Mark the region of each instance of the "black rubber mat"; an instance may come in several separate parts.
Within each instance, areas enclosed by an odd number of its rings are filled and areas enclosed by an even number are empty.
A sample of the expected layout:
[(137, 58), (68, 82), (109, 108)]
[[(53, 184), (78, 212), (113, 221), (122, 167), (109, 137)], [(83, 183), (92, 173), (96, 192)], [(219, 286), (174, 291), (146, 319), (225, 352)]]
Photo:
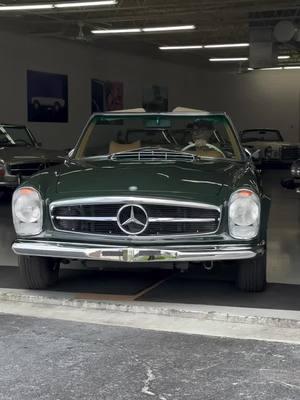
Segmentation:
[[(59, 291), (81, 293), (111, 294), (122, 295), (133, 295), (138, 293), (153, 285), (166, 277), (170, 275), (170, 271), (156, 270), (144, 271), (116, 271), (70, 270), (66, 269), (60, 271), (60, 278), (59, 283), (50, 289), (54, 291)], [(0, 288), (22, 288), (19, 276), (19, 271), (17, 267), (0, 267)]]
[[(274, 284), (268, 284), (267, 291), (260, 293), (245, 293), (238, 290), (233, 283), (234, 274), (224, 276), (221, 272), (208, 272), (193, 269), (185, 273), (157, 270), (147, 270), (99, 271), (69, 270), (62, 270), (59, 283), (50, 290), (80, 293), (88, 293), (117, 295), (135, 295), (139, 293), (161, 281), (161, 284), (137, 298), (138, 301), (145, 301), (226, 306), (295, 310), (300, 311), (300, 285)], [(0, 288), (21, 288), (18, 267), (0, 267)]]
[(164, 282), (158, 287), (138, 298), (137, 300), (142, 301), (171, 302), (190, 304), (197, 304), (240, 307), (245, 307), (274, 309), (295, 310), (300, 311), (300, 285), (274, 284), (268, 284), (266, 291), (261, 293), (247, 293), (239, 291), (235, 286), (233, 282), (223, 281), (216, 281), (196, 279), (186, 279), (183, 277), (174, 277)]

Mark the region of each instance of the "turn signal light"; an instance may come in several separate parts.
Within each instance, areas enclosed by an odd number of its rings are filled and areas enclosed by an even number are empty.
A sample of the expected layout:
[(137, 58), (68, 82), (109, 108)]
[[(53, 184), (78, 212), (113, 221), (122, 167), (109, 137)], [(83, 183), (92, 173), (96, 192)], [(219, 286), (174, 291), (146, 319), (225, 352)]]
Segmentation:
[(5, 170), (4, 165), (0, 165), (0, 177), (4, 177), (5, 175)]

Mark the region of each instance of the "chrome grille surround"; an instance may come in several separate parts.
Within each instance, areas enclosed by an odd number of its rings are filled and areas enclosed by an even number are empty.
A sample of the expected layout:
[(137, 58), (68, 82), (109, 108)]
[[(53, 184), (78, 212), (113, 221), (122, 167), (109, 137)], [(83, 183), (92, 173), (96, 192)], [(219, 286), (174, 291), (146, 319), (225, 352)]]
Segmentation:
[[(181, 201), (155, 198), (141, 197), (125, 197), (114, 196), (110, 197), (94, 197), (63, 200), (50, 203), (50, 214), (52, 223), (54, 230), (61, 232), (70, 233), (76, 235), (88, 235), (96, 238), (124, 240), (146, 241), (151, 240), (193, 237), (216, 234), (220, 226), (222, 214), (222, 208), (214, 205), (185, 201)], [(174, 223), (197, 224), (205, 224), (215, 223), (213, 230), (209, 229), (205, 232), (198, 232), (159, 234), (153, 234), (153, 233), (141, 235), (126, 235), (122, 232), (112, 234), (108, 233), (104, 233), (82, 232), (74, 230), (64, 229), (57, 226), (57, 221), (81, 221), (97, 223), (114, 223), (117, 228), (117, 211), (114, 215), (98, 216), (87, 216), (75, 215), (69, 216), (61, 215), (57, 215), (57, 211), (62, 207), (70, 207), (77, 206), (81, 207), (88, 206), (103, 206), (107, 207), (116, 205), (120, 208), (127, 204), (141, 205), (147, 207), (159, 206), (185, 208), (196, 212), (201, 211), (210, 213), (215, 215), (208, 218), (185, 218), (163, 217), (153, 216), (149, 215), (149, 227), (153, 224), (163, 224), (168, 223), (169, 225)]]
[(282, 160), (289, 161), (295, 161), (300, 155), (300, 149), (298, 146), (290, 145), (288, 146), (282, 146), (281, 151), (281, 156)]
[(111, 160), (116, 161), (178, 161), (193, 162), (196, 158), (192, 153), (171, 151), (170, 152), (161, 150), (152, 150), (148, 149), (150, 150), (145, 150), (124, 152), (116, 153), (111, 156)]

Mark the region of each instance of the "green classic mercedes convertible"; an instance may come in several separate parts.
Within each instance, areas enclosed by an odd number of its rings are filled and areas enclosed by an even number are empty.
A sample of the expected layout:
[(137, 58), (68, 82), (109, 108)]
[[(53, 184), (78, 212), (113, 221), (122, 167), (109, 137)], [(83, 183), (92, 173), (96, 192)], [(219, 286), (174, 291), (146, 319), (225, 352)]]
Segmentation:
[(270, 200), (263, 192), (259, 175), (252, 162), (250, 153), (243, 149), (232, 123), (226, 114), (179, 109), (168, 113), (147, 113), (140, 110), (96, 114), (91, 117), (75, 148), (70, 153), (64, 164), (49, 168), (33, 176), (15, 191), (12, 202), (13, 216), (17, 239), (13, 245), (14, 252), (19, 255), (20, 272), (26, 288), (43, 289), (58, 281), (60, 264), (76, 260), (84, 260), (84, 265), (104, 263), (109, 266), (117, 261), (137, 266), (141, 263), (156, 263), (157, 267), (169, 263), (175, 268), (186, 269), (190, 263), (203, 263), (210, 268), (224, 262), (228, 267), (236, 270), (236, 281), (239, 288), (246, 291), (263, 291), (266, 284), (266, 237)]

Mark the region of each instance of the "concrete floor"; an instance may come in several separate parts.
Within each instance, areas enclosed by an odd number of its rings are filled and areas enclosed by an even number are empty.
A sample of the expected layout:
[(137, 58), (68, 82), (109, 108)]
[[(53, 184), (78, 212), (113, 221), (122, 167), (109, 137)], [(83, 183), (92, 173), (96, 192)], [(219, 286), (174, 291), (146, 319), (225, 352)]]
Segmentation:
[(290, 344), (220, 338), (162, 332), (153, 332), (121, 327), (111, 327), (91, 324), (13, 316), (0, 314), (0, 400), (78, 400), (122, 400), (142, 400), (146, 399), (163, 400), (236, 400), (240, 399), (263, 400), (298, 400), (300, 396), (299, 378), (300, 374), (300, 346)]

